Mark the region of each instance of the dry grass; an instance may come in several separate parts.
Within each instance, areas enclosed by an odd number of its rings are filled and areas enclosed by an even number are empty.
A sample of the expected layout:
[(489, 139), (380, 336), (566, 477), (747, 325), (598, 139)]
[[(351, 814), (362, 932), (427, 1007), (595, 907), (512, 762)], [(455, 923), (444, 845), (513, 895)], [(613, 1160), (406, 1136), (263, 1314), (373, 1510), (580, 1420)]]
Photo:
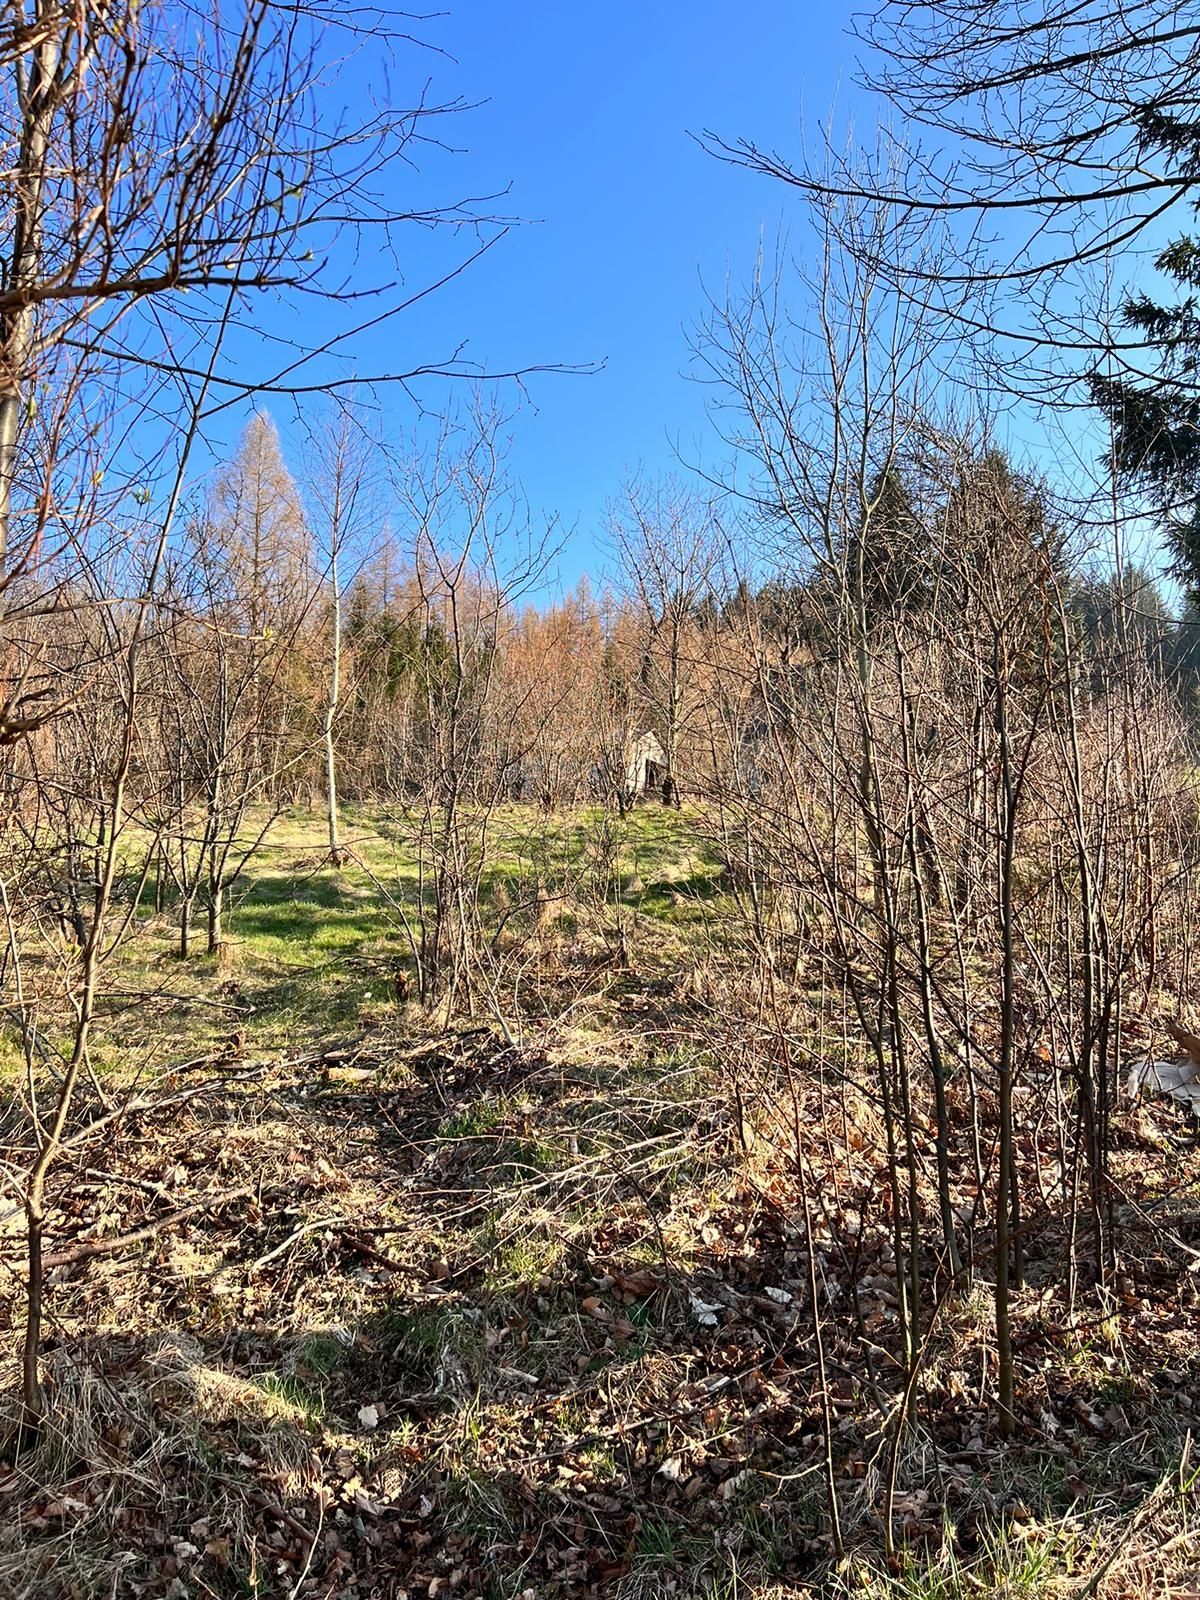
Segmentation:
[[(427, 1594), (460, 1573), (453, 1592), (476, 1594), (764, 1595), (789, 1592), (953, 1600), (975, 1595), (1101, 1597), (1177, 1593), (1198, 1560), (1185, 1416), (1171, 1416), (1151, 1377), (1156, 1364), (1194, 1371), (1194, 1293), (1176, 1265), (1177, 1324), (1137, 1322), (1115, 1346), (1099, 1328), (1062, 1328), (1043, 1288), (1020, 1302), (1027, 1404), (1044, 1406), (1043, 1439), (1000, 1453), (986, 1415), (988, 1307), (982, 1286), (947, 1310), (901, 1457), (895, 1506), (903, 1552), (890, 1567), (878, 1555), (887, 1441), (865, 1387), (838, 1378), (842, 1515), (851, 1556), (841, 1570), (829, 1562), (800, 1243), (789, 1204), (787, 1151), (764, 1135), (748, 1158), (735, 1137), (719, 1072), (663, 1039), (651, 984), (648, 1037), (600, 1043), (549, 1031), (519, 1052), (479, 1034), (430, 1041), (425, 1057), (400, 1052), (365, 1084), (282, 1076), (246, 1096), (198, 1102), (164, 1135), (188, 1153), (180, 1192), (254, 1173), (263, 1198), (63, 1275), (53, 1291), (52, 1427), (4, 1481), (7, 1521), (0, 1588), (15, 1595)], [(162, 1159), (148, 1123), (108, 1153), (114, 1169), (133, 1177)], [(982, 1378), (971, 1464), (953, 1460)], [(100, 1189), (76, 1217), (81, 1225), (113, 1200)], [(886, 1293), (876, 1308), (879, 1345), (888, 1346)]]
[[(823, 1293), (845, 1562), (834, 1560), (822, 1483), (820, 1417), (789, 1093), (738, 1004), (726, 954), (680, 928), (598, 986), (582, 976), (604, 933), (580, 908), (576, 926), (547, 933), (540, 958), (549, 1015), (528, 1015), (519, 1045), (483, 1028), (420, 1034), (412, 1015), (380, 1010), (353, 1059), (263, 1069), (188, 1103), (114, 1124), (103, 1150), (71, 1151), (54, 1178), (54, 1239), (108, 1239), (219, 1191), (250, 1194), (54, 1275), (45, 1367), (54, 1408), (43, 1438), (0, 1479), (0, 1592), (23, 1600), (254, 1595), (302, 1600), (596, 1595), (951, 1600), (986, 1595), (1104, 1600), (1188, 1594), (1200, 1565), (1190, 1441), (1198, 1283), (1191, 1271), (1200, 1160), (1173, 1145), (1157, 1110), (1137, 1110), (1119, 1124), (1115, 1174), (1130, 1201), (1122, 1218), (1127, 1296), (1119, 1305), (1065, 1301), (1058, 1222), (1031, 1241), (1029, 1285), (1015, 1300), (1023, 1438), (1005, 1450), (997, 1442), (987, 1274), (939, 1311), (896, 1460), (891, 1561), (881, 1540), (897, 1389), (894, 1265), (878, 1197), (881, 1133), (870, 1097), (848, 1086), (829, 1039), (803, 1106)], [(20, 1316), (14, 1236), (0, 1293), (10, 1327)]]

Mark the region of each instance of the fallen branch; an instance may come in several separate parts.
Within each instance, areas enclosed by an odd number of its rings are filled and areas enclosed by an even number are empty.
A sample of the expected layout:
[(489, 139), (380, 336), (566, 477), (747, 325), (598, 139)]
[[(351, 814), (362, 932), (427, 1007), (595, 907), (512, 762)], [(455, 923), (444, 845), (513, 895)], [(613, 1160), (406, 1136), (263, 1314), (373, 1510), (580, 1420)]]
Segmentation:
[(250, 1264), (248, 1271), (252, 1275), (268, 1263), (284, 1254), (296, 1243), (307, 1234), (328, 1228), (338, 1232), (350, 1223), (348, 1218), (334, 1216), (310, 1220), (297, 1227), (286, 1239)]
[(114, 1253), (150, 1237), (190, 1217), (216, 1208), (237, 1199), (253, 1198), (255, 1190), (243, 1187), (208, 1197), (128, 1233), (102, 1240), (86, 1242), (45, 1256), (43, 1264), (47, 1269), (74, 1264), (83, 1260)]
[(353, 1227), (341, 1227), (337, 1231), (353, 1248), (368, 1259), (393, 1272), (404, 1271), (403, 1265), (375, 1248), (358, 1236), (358, 1228), (355, 1224)]

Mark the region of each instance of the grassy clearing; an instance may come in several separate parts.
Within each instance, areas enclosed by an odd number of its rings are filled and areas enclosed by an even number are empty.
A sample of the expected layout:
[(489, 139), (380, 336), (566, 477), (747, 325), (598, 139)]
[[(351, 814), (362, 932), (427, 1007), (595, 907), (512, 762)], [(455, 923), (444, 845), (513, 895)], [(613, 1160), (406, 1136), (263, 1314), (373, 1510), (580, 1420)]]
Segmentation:
[[(170, 907), (155, 915), (153, 883), (144, 890), (135, 927), (101, 989), (95, 1056), (100, 1071), (137, 1078), (167, 1061), (228, 1048), (294, 1053), (397, 1018), (396, 972), (412, 973), (411, 953), (401, 910), (414, 919), (418, 908), (418, 870), (411, 829), (403, 817), (383, 808), (350, 809), (345, 819), (346, 863), (336, 870), (327, 859), (321, 814), (297, 810), (272, 825), (262, 849), (230, 892), (225, 943), (219, 960), (195, 953), (185, 962), (177, 956), (177, 918)], [(687, 816), (646, 806), (622, 821), (596, 807), (554, 820), (516, 806), (501, 809), (492, 822), (492, 852), (483, 880), (484, 897), (531, 898), (534, 884), (563, 897), (553, 942), (595, 946), (596, 897), (625, 918), (640, 960), (651, 963), (676, 959), (696, 928), (710, 924), (719, 895), (719, 866)], [(51, 996), (65, 952), (56, 946), (31, 963), (30, 981)], [(0, 1064), (9, 1072), (20, 1068), (18, 1041), (13, 1029), (0, 1027)], [(596, 862), (587, 908), (578, 903), (580, 861)], [(63, 1047), (51, 1011), (40, 1025), (50, 1049)], [(192, 950), (203, 949), (202, 929), (194, 931)], [(260, 826), (252, 817), (248, 837)]]
[[(755, 1111), (760, 1137), (745, 1148), (720, 1051), (699, 1048), (687, 1026), (702, 930), (722, 908), (717, 869), (682, 818), (647, 808), (629, 820), (617, 860), (620, 904), (639, 929), (629, 966), (587, 1004), (531, 1023), (519, 1047), (479, 1027), (441, 1033), (396, 1003), (389, 976), (405, 949), (377, 880), (411, 895), (416, 871), (387, 818), (352, 818), (353, 861), (337, 874), (321, 859), (319, 818), (291, 818), (238, 891), (229, 959), (179, 967), (166, 923), (147, 916), (107, 999), (105, 1060), (114, 1078), (157, 1041), (182, 1058), (221, 1043), (215, 1001), (239, 1008), (248, 1056), (296, 1056), (299, 1044), (360, 1035), (366, 1069), (277, 1065), (254, 1081), (119, 1127), (102, 1155), (64, 1161), (55, 1195), (54, 1238), (100, 1241), (169, 1216), (198, 1196), (243, 1189), (243, 1196), (54, 1274), (47, 1367), (55, 1420), (38, 1447), (0, 1475), (0, 1594), (34, 1597), (301, 1597), (702, 1596), (963, 1600), (984, 1595), (1112, 1600), (1185, 1594), (1200, 1565), (1190, 1394), (1196, 1391), (1196, 1279), (1187, 1250), (1200, 1193), (1200, 1165), (1144, 1122), (1127, 1129), (1117, 1178), (1144, 1211), (1169, 1194), (1177, 1248), (1132, 1226), (1126, 1274), (1147, 1307), (1065, 1309), (1060, 1286), (1040, 1281), (1031, 1245), (1030, 1286), (1015, 1298), (1024, 1439), (998, 1451), (990, 1412), (987, 1283), (949, 1302), (933, 1334), (890, 1491), (896, 1550), (881, 1549), (891, 1445), (870, 1385), (889, 1386), (896, 1352), (884, 1238), (853, 1239), (834, 1201), (842, 1185), (871, 1181), (864, 1106), (830, 1119), (815, 1174), (829, 1299), (828, 1361), (846, 1560), (833, 1562), (820, 1459), (819, 1405), (795, 1169), (766, 1102)], [(542, 817), (514, 812), (496, 870), (511, 887), (591, 836), (602, 820), (585, 813), (551, 830)], [(837, 1298), (854, 1281), (877, 1363), (872, 1377), (839, 1318)], [(587, 928), (556, 929), (547, 960), (566, 965)], [(0, 1311), (15, 1324), (20, 1287), (10, 1265)], [(118, 1008), (115, 986), (144, 998)]]

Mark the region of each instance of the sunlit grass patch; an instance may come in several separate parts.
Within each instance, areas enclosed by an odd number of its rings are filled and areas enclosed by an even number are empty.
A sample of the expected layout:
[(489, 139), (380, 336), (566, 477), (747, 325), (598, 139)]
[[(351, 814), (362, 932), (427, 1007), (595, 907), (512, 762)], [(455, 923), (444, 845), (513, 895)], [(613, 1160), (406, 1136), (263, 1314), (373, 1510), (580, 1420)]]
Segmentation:
[(396, 1306), (384, 1312), (378, 1336), (390, 1349), (393, 1358), (409, 1369), (415, 1379), (437, 1392), (460, 1393), (477, 1383), (485, 1368), (487, 1353), (482, 1317), (476, 1308), (452, 1300), (449, 1304), (412, 1307)]
[(509, 1112), (508, 1104), (502, 1100), (479, 1099), (463, 1110), (447, 1115), (438, 1126), (437, 1137), (443, 1140), (465, 1140), (483, 1137), (504, 1125)]
[(310, 1426), (321, 1424), (325, 1415), (323, 1398), (318, 1392), (295, 1375), (268, 1373), (259, 1376), (255, 1385), (266, 1398), (263, 1404), (272, 1420), (282, 1419)]
[(1071, 1581), (1095, 1569), (1096, 1538), (1078, 1521), (1066, 1520), (1055, 1524), (1005, 1524), (989, 1534), (981, 1551), (970, 1557), (958, 1554), (951, 1539), (940, 1541), (934, 1550), (901, 1547), (891, 1568), (854, 1558), (836, 1579), (834, 1593), (842, 1600), (965, 1600), (984, 1595), (995, 1600), (1042, 1600), (1053, 1592), (1072, 1593)]
[(480, 1240), (480, 1254), (486, 1260), (484, 1283), (489, 1290), (502, 1293), (537, 1285), (554, 1273), (564, 1259), (568, 1243), (562, 1234), (532, 1227), (489, 1247), (487, 1233)]
[(276, 1428), (307, 1428), (319, 1423), (324, 1412), (318, 1395), (296, 1379), (274, 1372), (249, 1378), (214, 1364), (197, 1341), (182, 1333), (160, 1339), (149, 1354), (150, 1392), (180, 1411), (208, 1423), (236, 1420)]
[[(328, 858), (323, 814), (297, 808), (272, 820), (262, 845), (228, 891), (221, 958), (206, 955), (203, 907), (194, 909), (191, 957), (178, 957), (178, 913), (168, 884), (156, 910), (154, 887), (144, 885), (130, 936), (102, 979), (94, 1053), (100, 1070), (129, 1073), (131, 1052), (183, 1057), (193, 1045), (216, 1052), (242, 1030), (261, 1049), (297, 1048), (303, 1041), (390, 1015), (396, 1009), (397, 973), (403, 967), (412, 981), (410, 930), (420, 925), (417, 886), (418, 819), (395, 807), (347, 807), (344, 815), (345, 861), (336, 868)], [(490, 818), (482, 897), (509, 950), (550, 935), (545, 963), (525, 985), (535, 1012), (556, 1003), (543, 983), (557, 961), (600, 958), (616, 936), (614, 918), (626, 919), (634, 957), (652, 967), (677, 958), (691, 937), (712, 937), (711, 916), (721, 899), (720, 865), (690, 813), (646, 804), (621, 819), (595, 805), (549, 816), (530, 806), (506, 805)], [(21, 1070), (19, 1044), (6, 1027), (0, 1040), (0, 1074)], [(247, 842), (263, 824), (253, 816), (246, 823)], [(38, 1024), (53, 1038), (52, 1017)]]

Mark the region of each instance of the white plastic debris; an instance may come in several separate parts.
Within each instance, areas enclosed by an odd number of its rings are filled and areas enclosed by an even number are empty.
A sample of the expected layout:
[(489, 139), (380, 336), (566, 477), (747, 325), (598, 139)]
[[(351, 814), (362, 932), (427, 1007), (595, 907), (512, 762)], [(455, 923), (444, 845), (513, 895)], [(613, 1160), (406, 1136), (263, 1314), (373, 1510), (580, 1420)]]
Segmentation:
[(694, 1293), (689, 1293), (690, 1306), (698, 1322), (704, 1327), (716, 1327), (718, 1314), (723, 1308), (718, 1304), (711, 1304), (701, 1299)]
[(1200, 1065), (1189, 1058), (1181, 1062), (1148, 1062), (1135, 1065), (1130, 1072), (1126, 1084), (1126, 1092), (1131, 1099), (1136, 1099), (1143, 1090), (1168, 1097), (1190, 1108), (1193, 1114), (1200, 1114)]

